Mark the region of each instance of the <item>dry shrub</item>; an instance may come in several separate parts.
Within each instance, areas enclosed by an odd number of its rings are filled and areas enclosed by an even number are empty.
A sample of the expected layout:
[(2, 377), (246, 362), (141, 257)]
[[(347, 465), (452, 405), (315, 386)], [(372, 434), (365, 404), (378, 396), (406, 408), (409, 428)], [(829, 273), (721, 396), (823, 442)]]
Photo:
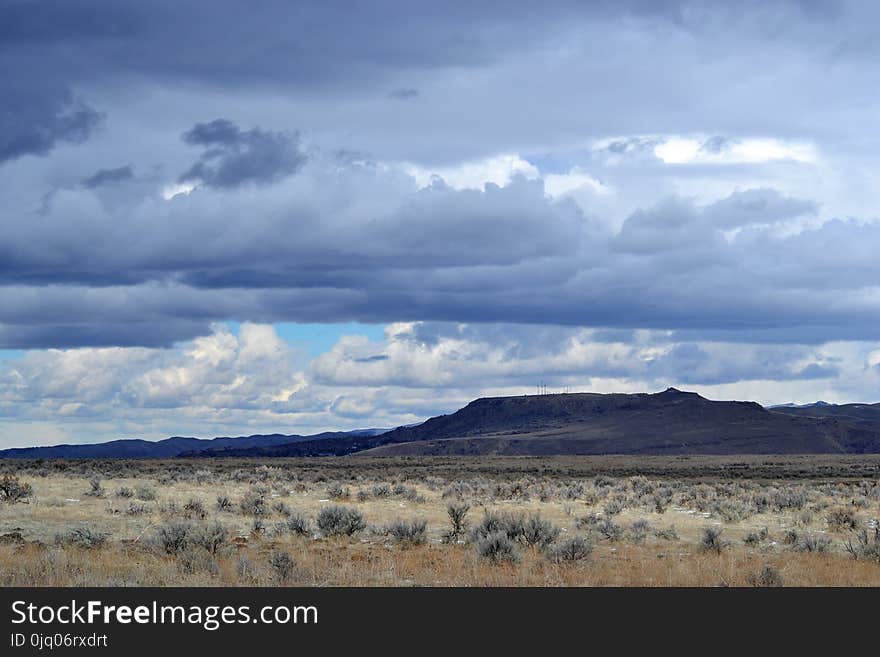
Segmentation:
[(327, 536), (351, 536), (358, 532), (363, 530), (366, 526), (362, 514), (355, 509), (342, 506), (335, 505), (322, 508), (318, 515), (317, 522), (318, 528)]
[(576, 536), (565, 540), (548, 551), (548, 557), (552, 560), (558, 563), (567, 562), (575, 562), (587, 559), (591, 554), (593, 550), (593, 545), (586, 539), (580, 536)]
[(759, 572), (754, 574), (749, 577), (749, 582), (752, 586), (759, 587), (782, 587), (784, 583), (783, 579), (778, 569), (771, 565), (766, 565)]
[(0, 501), (9, 504), (14, 504), (18, 502), (27, 502), (33, 497), (33, 488), (31, 484), (21, 482), (17, 476), (10, 474), (4, 474), (0, 479)]

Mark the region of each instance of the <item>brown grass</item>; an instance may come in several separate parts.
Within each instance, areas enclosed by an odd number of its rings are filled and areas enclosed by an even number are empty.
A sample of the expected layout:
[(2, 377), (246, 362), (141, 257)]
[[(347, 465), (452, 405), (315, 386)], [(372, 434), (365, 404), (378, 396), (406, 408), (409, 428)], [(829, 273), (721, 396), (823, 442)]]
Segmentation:
[[(786, 586), (880, 586), (880, 563), (855, 561), (838, 554), (761, 553), (737, 547), (718, 554), (683, 550), (663, 550), (653, 546), (622, 545), (616, 548), (599, 547), (589, 560), (574, 564), (555, 564), (536, 551), (528, 551), (518, 563), (493, 565), (481, 560), (469, 547), (430, 545), (407, 549), (332, 541), (304, 541), (283, 544), (296, 562), (294, 575), (284, 584), (301, 586), (749, 586), (765, 566), (777, 568)], [(0, 583), (4, 586), (232, 586), (274, 585), (278, 582), (268, 563), (268, 555), (280, 545), (275, 541), (265, 541), (217, 558), (216, 571), (184, 572), (178, 559), (119, 544), (97, 550), (35, 546), (0, 546)], [(240, 575), (236, 566), (242, 555), (253, 563), (254, 574)]]
[[(1, 466), (33, 486), (35, 496), (28, 504), (0, 504), (0, 585), (42, 586), (135, 585), (172, 586), (218, 585), (397, 586), (748, 586), (768, 567), (787, 586), (880, 586), (880, 562), (851, 559), (844, 548), (853, 528), (834, 519), (850, 514), (860, 530), (880, 518), (880, 481), (874, 476), (852, 476), (852, 472), (866, 472), (873, 464), (823, 458), (813, 462), (789, 457), (754, 467), (759, 476), (744, 477), (732, 461), (709, 459), (697, 464), (682, 460), (671, 472), (687, 471), (689, 476), (583, 474), (597, 465), (594, 458), (581, 462), (577, 459), (391, 460), (384, 470), (362, 459), (271, 461), (134, 461), (21, 463), (7, 462)], [(560, 565), (538, 550), (519, 545), (520, 560), (513, 564), (493, 564), (479, 557), (474, 544), (441, 542), (449, 526), (445, 506), (458, 499), (470, 505), (470, 525), (479, 524), (485, 513), (539, 515), (561, 530), (558, 541), (581, 535), (595, 546), (591, 556), (583, 561)], [(156, 542), (158, 528), (177, 521), (199, 525), (220, 522), (230, 534), (217, 555), (192, 545), (177, 555), (166, 554)], [(326, 538), (316, 532), (315, 517), (327, 504), (342, 504), (360, 511), (369, 528), (351, 538)], [(412, 548), (395, 542), (380, 529), (397, 519), (427, 521), (426, 543)], [(82, 526), (110, 535), (105, 545), (88, 550), (55, 540)], [(254, 517), (240, 509), (239, 500), (256, 490), (265, 495), (264, 533), (253, 533)], [(303, 537), (279, 530), (288, 509), (308, 519), (313, 532)], [(290, 553), (296, 565), (283, 583), (269, 560), (278, 551)], [(718, 553), (701, 550), (700, 539), (707, 528), (721, 529), (725, 547)], [(831, 541), (826, 553), (798, 551), (805, 536)], [(151, 487), (157, 498), (145, 500), (114, 495), (121, 488), (136, 490)], [(595, 520), (610, 520), (621, 528), (620, 536), (609, 540)], [(85, 496), (93, 476), (100, 477), (106, 497)], [(189, 500), (201, 501), (208, 517), (186, 517)], [(232, 511), (217, 510), (214, 500), (222, 494), (232, 501)], [(768, 478), (773, 466), (800, 476)], [(674, 526), (677, 538), (661, 538), (656, 532)], [(330, 490), (348, 489), (347, 499), (331, 499)], [(126, 514), (129, 504), (143, 505), (145, 513)], [(650, 526), (639, 534), (632, 526), (642, 520)], [(726, 468), (739, 472), (735, 477), (718, 476)]]

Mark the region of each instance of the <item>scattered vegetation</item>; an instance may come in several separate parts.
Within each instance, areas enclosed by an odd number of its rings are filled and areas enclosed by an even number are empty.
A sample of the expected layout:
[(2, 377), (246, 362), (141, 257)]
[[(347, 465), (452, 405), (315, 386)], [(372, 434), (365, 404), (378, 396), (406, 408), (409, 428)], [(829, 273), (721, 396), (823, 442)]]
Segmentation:
[[(266, 464), (229, 460), (173, 461), (0, 462), (0, 510), (8, 530), (0, 536), (0, 585), (87, 583), (182, 585), (360, 584), (616, 584), (625, 583), (772, 586), (826, 583), (880, 584), (880, 535), (874, 520), (880, 513), (880, 484), (872, 475), (859, 478), (862, 461), (818, 459), (821, 470), (811, 461), (784, 460), (786, 478), (749, 478), (767, 466), (760, 460), (710, 476), (712, 459), (696, 464), (672, 460), (509, 459), (363, 459), (275, 461)], [(692, 476), (657, 474), (657, 460), (669, 468), (700, 473)], [(398, 516), (418, 504), (417, 518)], [(354, 504), (326, 503), (328, 496)]]

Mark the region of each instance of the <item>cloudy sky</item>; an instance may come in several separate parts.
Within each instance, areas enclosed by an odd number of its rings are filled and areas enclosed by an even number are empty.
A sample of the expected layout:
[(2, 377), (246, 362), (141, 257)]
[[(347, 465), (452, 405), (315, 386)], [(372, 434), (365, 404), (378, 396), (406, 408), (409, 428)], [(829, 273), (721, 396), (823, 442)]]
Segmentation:
[(876, 93), (880, 61), (877, 3), (816, 1), (719, 3), (656, 0), (581, 2), (369, 2), (37, 0), (0, 0), (0, 447), (175, 435), (213, 436), (399, 425), (453, 410), (476, 396), (532, 393), (541, 379), (553, 390), (652, 391), (675, 385), (714, 397), (779, 401), (880, 401), (880, 113)]

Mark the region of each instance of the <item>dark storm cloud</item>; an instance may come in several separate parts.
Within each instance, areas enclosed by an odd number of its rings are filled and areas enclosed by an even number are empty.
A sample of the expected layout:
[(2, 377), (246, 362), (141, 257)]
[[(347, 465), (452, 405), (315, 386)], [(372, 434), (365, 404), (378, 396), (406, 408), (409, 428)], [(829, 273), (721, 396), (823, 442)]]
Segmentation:
[(0, 113), (0, 163), (27, 155), (45, 156), (59, 143), (77, 144), (86, 141), (101, 121), (103, 115), (83, 102), (74, 98), (69, 92), (50, 89), (19, 89), (15, 83), (0, 81), (0, 93), (3, 97)]
[[(20, 326), (6, 334), (4, 346), (44, 344), (113, 344), (126, 324), (125, 344), (162, 345), (172, 336), (197, 335), (209, 322), (232, 318), (258, 321), (379, 322), (422, 319), (597, 326), (617, 329), (664, 328), (706, 337), (717, 331), (746, 332), (748, 337), (776, 331), (782, 341), (799, 342), (809, 337), (837, 335), (835, 326), (849, 326), (848, 335), (877, 336), (877, 308), (866, 291), (880, 284), (873, 246), (880, 241), (880, 227), (852, 222), (831, 222), (795, 235), (774, 234), (770, 228), (747, 228), (728, 241), (699, 205), (675, 198), (631, 215), (618, 235), (594, 227), (572, 204), (547, 200), (539, 181), (516, 180), (507, 187), (457, 191), (440, 185), (416, 191), (383, 174), (355, 169), (338, 178), (322, 202), (312, 198), (306, 206), (274, 187), (272, 192), (228, 191), (219, 203), (212, 192), (196, 192), (169, 202), (153, 201), (126, 217), (87, 215), (91, 225), (70, 226), (68, 219), (78, 206), (74, 195), (58, 205), (64, 211), (18, 226), (0, 239), (0, 248), (15, 264), (2, 272), (8, 286), (0, 288), (0, 324)], [(257, 197), (265, 203), (242, 234), (237, 225)], [(62, 285), (45, 288), (8, 285), (27, 275)], [(560, 338), (552, 333), (531, 335), (530, 342), (544, 348)], [(369, 188), (372, 198), (339, 196), (338, 189)], [(314, 187), (313, 170), (305, 170), (297, 184)], [(768, 220), (765, 203), (756, 204), (761, 223)], [(91, 288), (80, 283), (98, 280), (108, 287)], [(781, 199), (763, 189), (761, 199)], [(121, 221), (128, 231), (110, 230)], [(835, 257), (846, 245), (847, 259)], [(38, 338), (28, 339), (28, 326)]]
[[(96, 82), (105, 89), (120, 88), (135, 80), (197, 82), (203, 85), (279, 85), (293, 91), (335, 90), (336, 94), (367, 86), (403, 70), (481, 65), (500, 55), (498, 48), (509, 39), (485, 40), (480, 33), (499, 16), (489, 7), (417, 7), (407, 3), (379, 2), (363, 6), (346, 2), (290, 2), (267, 0), (256, 11), (251, 3), (236, 0), (214, 3), (161, 0), (147, 4), (112, 0), (73, 0), (61, 3), (13, 0), (0, 4), (0, 93), (4, 107), (0, 115), (0, 162), (28, 154), (45, 155), (58, 143), (78, 143), (88, 138), (103, 115), (87, 100), (79, 99), (80, 91)], [(524, 33), (515, 20), (509, 20), (502, 31), (508, 34)], [(248, 44), (239, 49), (229, 44)], [(409, 30), (397, 29), (407, 23)]]
[(82, 181), (82, 186), (91, 189), (104, 185), (117, 183), (132, 179), (134, 177), (133, 168), (129, 165), (111, 169), (102, 169), (97, 171), (93, 174)]
[(182, 135), (183, 141), (191, 145), (206, 148), (201, 159), (179, 178), (180, 182), (200, 182), (213, 187), (230, 188), (249, 183), (269, 183), (296, 172), (306, 160), (306, 155), (298, 149), (298, 136), (264, 131), (258, 128), (242, 131), (233, 122), (223, 119), (218, 119), (211, 122), (198, 124)]
[[(527, 142), (533, 129), (553, 137), (554, 141), (576, 138), (586, 128), (637, 132), (650, 120), (674, 131), (698, 117), (754, 128), (751, 115), (728, 87), (710, 91), (732, 75), (751, 82), (753, 66), (779, 65), (777, 61), (764, 62), (753, 40), (815, 45), (817, 32), (855, 15), (862, 26), (872, 24), (862, 7), (819, 10), (811, 2), (741, 3), (642, 0), (581, 2), (453, 2), (436, 5), (385, 0), (371, 2), (263, 0), (257, 9), (242, 0), (211, 2), (72, 0), (62, 3), (15, 0), (0, 5), (0, 95), (18, 116), (31, 118), (0, 126), (0, 153), (46, 152), (67, 135), (80, 140), (97, 118), (95, 96), (154, 85), (207, 92), (235, 90), (231, 97), (266, 92), (319, 102), (318, 115), (334, 117), (338, 100), (391, 95), (412, 97), (411, 79), (419, 79), (418, 92), (427, 96), (432, 76), (445, 72), (513, 66), (517, 85), (529, 101), (578, 106), (578, 119), (533, 121), (534, 112), (508, 111), (519, 104), (505, 79), (500, 88), (448, 90), (437, 107), (421, 101), (423, 115), (411, 119), (422, 128), (430, 121), (437, 138), (424, 144), (412, 133), (400, 139), (423, 156), (451, 159), (468, 147), (476, 151), (489, 142), (495, 150), (518, 135)], [(584, 34), (578, 61), (586, 68), (570, 73), (578, 84), (548, 75), (541, 60), (522, 57), (534, 48), (557, 47), (560, 35)], [(742, 93), (777, 130), (791, 130), (792, 122), (779, 107), (765, 107), (768, 96), (758, 80)], [(375, 140), (390, 151), (405, 150), (390, 135), (413, 128), (382, 114), (368, 118), (380, 128)], [(832, 42), (816, 56), (863, 57), (850, 43), (871, 38), (846, 27), (847, 39)], [(660, 40), (643, 42), (651, 55), (612, 43), (618, 28), (627, 33), (633, 26)], [(668, 51), (671, 32), (698, 37), (708, 34), (707, 53)], [(680, 88), (706, 88), (708, 98), (693, 98), (692, 110), (680, 102)], [(786, 97), (791, 107), (803, 108), (803, 97), (774, 88), (774, 103)], [(726, 53), (720, 70), (703, 69), (702, 58), (711, 62), (715, 47)], [(83, 106), (64, 119), (64, 98), (82, 97)], [(745, 52), (736, 71), (726, 69), (727, 51)], [(693, 71), (681, 71), (681, 58), (701, 57)], [(607, 67), (602, 53), (617, 51), (615, 72)], [(479, 132), (448, 125), (465, 116)], [(822, 97), (834, 104), (837, 85)], [(794, 91), (803, 90), (800, 78), (791, 78)], [(564, 89), (574, 97), (552, 101)], [(665, 107), (658, 114), (651, 100)]]
[[(818, 203), (751, 183), (731, 194), (735, 183), (721, 178), (709, 204), (670, 194), (676, 184), (650, 186), (678, 174), (653, 154), (661, 138), (637, 135), (700, 134), (706, 154), (725, 155), (741, 134), (840, 136), (851, 123), (872, 134), (873, 91), (859, 82), (871, 68), (872, 44), (838, 55), (847, 66), (830, 66), (829, 52), (852, 31), (858, 37), (871, 24), (858, 4), (816, 14), (811, 3), (778, 5), (677, 2), (519, 3), (261, 2), (178, 3), (93, 0), (67, 3), (7, 2), (0, 9), (0, 160), (5, 158), (0, 253), (0, 318), (5, 345), (158, 344), (203, 332), (211, 320), (386, 321), (421, 319), (599, 326), (615, 332), (643, 328), (774, 336), (781, 342), (877, 334), (878, 225), (840, 220), (789, 234), (772, 228), (817, 211)], [(439, 182), (420, 191), (398, 161), (460, 163), (469, 159), (613, 137), (599, 156), (625, 162), (601, 175), (647, 167), (597, 202), (620, 203), (619, 223), (602, 223), (603, 207), (548, 198), (540, 181), (517, 179), (505, 186), (455, 190)], [(311, 135), (317, 125), (329, 137), (328, 152), (351, 149), (338, 157), (305, 156), (293, 129)], [(46, 154), (60, 144), (83, 142), (82, 161), (59, 149), (46, 167), (15, 169), (20, 154)], [(127, 173), (101, 167), (119, 161), (150, 174), (111, 189)], [(202, 184), (167, 201), (159, 193), (174, 180)], [(115, 132), (96, 146), (99, 108)], [(419, 103), (389, 103), (388, 89), (408, 97), (418, 84)], [(691, 174), (715, 181), (707, 167)]]

